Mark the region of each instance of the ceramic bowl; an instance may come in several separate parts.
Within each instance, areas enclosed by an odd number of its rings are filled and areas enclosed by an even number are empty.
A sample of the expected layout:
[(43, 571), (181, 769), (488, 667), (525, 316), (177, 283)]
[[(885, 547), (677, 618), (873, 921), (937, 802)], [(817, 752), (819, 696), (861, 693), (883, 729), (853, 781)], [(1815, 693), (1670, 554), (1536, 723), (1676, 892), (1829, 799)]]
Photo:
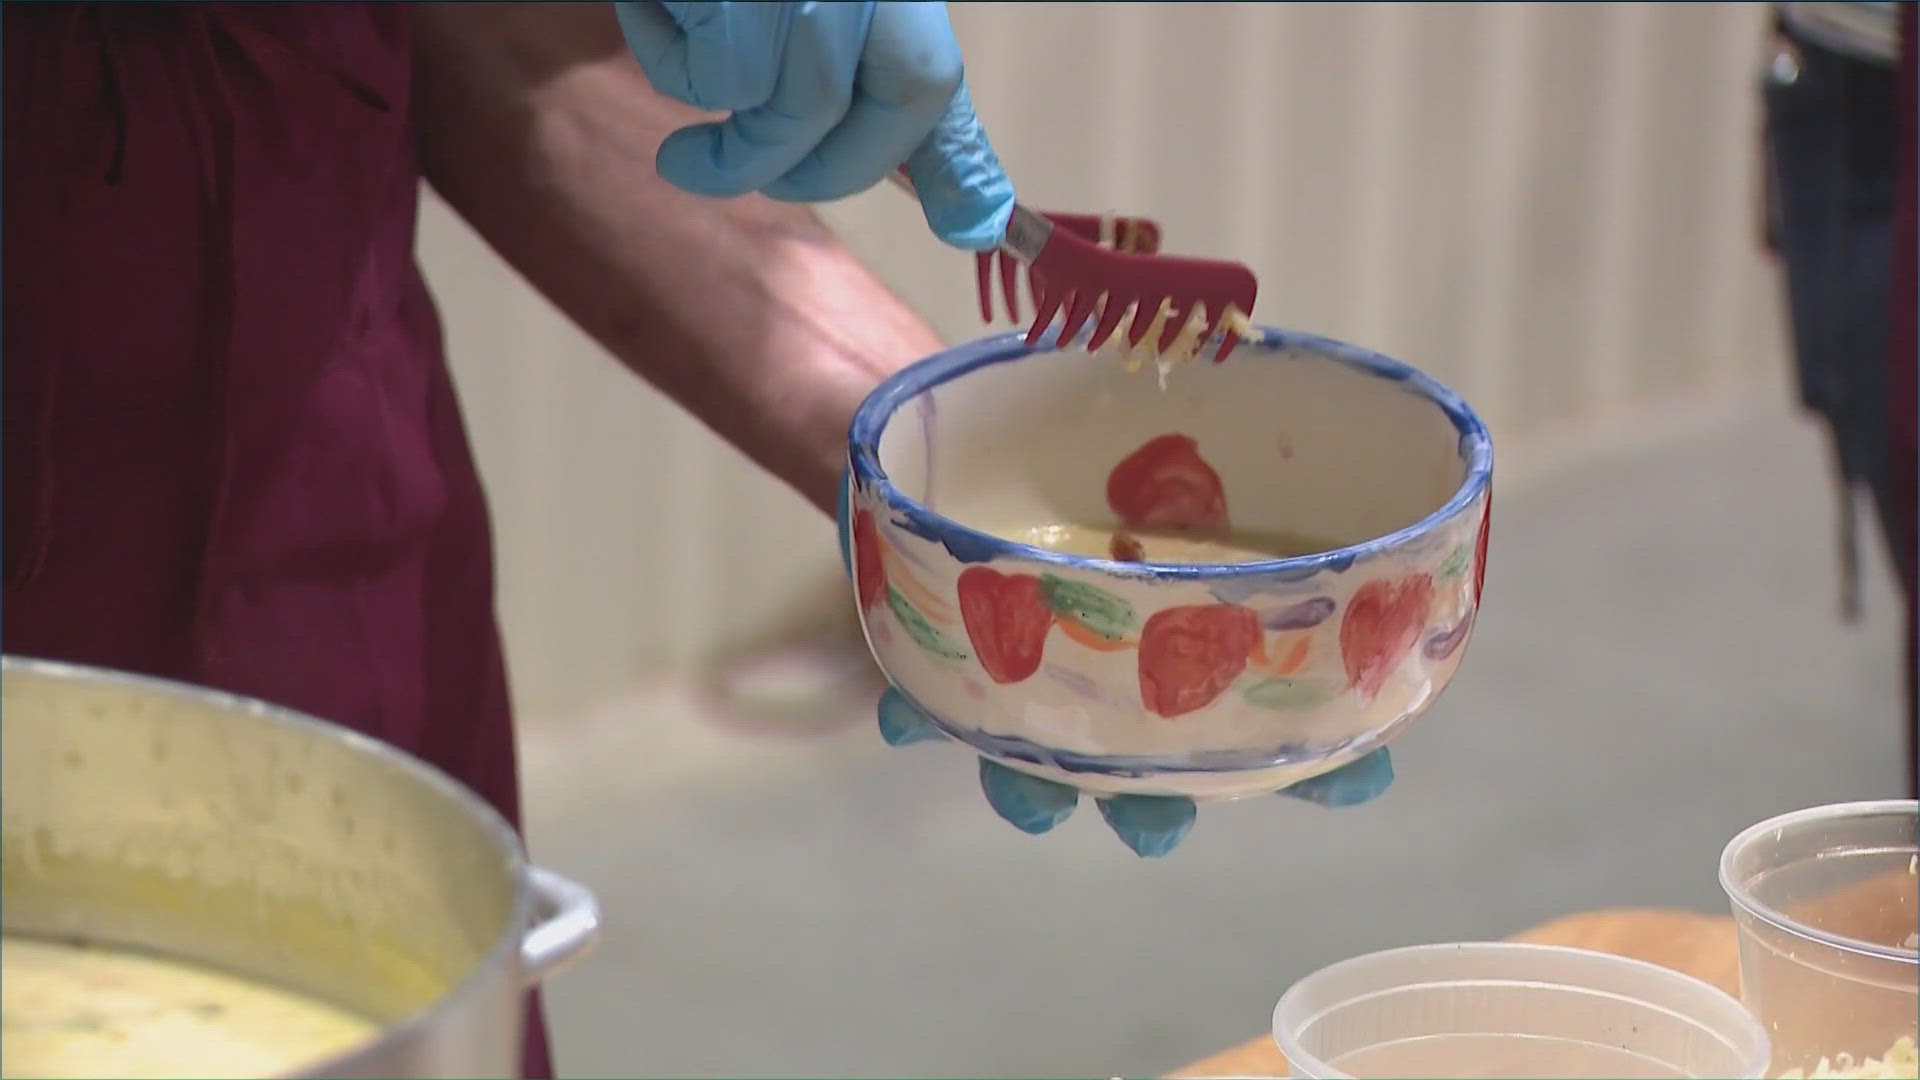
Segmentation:
[[(1203, 361), (1130, 373), (1115, 354), (1027, 347), (1019, 334), (990, 337), (925, 358), (886, 381), (859, 407), (850, 429), (848, 496), (855, 593), (868, 643), (886, 676), (954, 738), (1011, 767), (1093, 792), (1230, 798), (1270, 792), (1350, 762), (1384, 744), (1431, 704), (1456, 671), (1477, 610), (1486, 556), (1492, 452), (1486, 428), (1458, 395), (1404, 363), (1325, 338), (1265, 327), (1222, 365)], [(1035, 546), (1061, 525), (1100, 529), (1171, 527), (1290, 539), (1285, 558), (1217, 563), (1132, 562)]]

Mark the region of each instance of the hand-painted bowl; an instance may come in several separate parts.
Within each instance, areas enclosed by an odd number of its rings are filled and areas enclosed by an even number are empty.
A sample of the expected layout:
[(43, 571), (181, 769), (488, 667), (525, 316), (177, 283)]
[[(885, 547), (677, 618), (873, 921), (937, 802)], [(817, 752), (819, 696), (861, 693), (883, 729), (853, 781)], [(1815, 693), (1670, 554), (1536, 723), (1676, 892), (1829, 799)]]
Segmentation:
[[(1005, 765), (1093, 792), (1228, 798), (1271, 792), (1348, 763), (1384, 744), (1431, 704), (1456, 671), (1477, 610), (1486, 555), (1492, 452), (1485, 426), (1456, 394), (1410, 366), (1342, 342), (1265, 328), (1221, 365), (1202, 360), (1173, 367), (1162, 386), (1153, 369), (1129, 372), (1115, 354), (1027, 347), (1018, 334), (991, 337), (925, 358), (880, 385), (858, 409), (850, 429), (849, 507), (856, 597), (869, 646), (888, 678), (953, 737)], [(1236, 536), (1246, 546), (1294, 556), (1245, 562), (1153, 563), (1063, 553), (1029, 542), (1057, 536), (1060, 526)]]

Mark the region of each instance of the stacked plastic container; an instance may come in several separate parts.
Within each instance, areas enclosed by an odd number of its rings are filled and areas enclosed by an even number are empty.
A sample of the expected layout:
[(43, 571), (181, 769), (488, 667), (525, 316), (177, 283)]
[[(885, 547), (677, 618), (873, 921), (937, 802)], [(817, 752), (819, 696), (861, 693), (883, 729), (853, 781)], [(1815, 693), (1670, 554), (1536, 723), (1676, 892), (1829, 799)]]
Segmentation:
[(1626, 1080), (1702, 1077), (1756, 1078), (1764, 1075), (1769, 1053), (1765, 1033), (1738, 1001), (1706, 983), (1656, 965), (1585, 950), (1509, 943), (1423, 945), (1357, 957), (1321, 970), (1291, 987), (1274, 1010), (1274, 1036), (1295, 1077), (1411, 1077), (1489, 1080), (1605, 1077)]
[(1912, 1054), (1920, 1006), (1920, 964), (1915, 947), (1920, 931), (1920, 862), (1915, 855), (1920, 813), (1914, 800), (1831, 805), (1789, 813), (1753, 826), (1730, 842), (1721, 859), (1720, 878), (1732, 902), (1739, 935), (1743, 997), (1768, 1031), (1773, 1048), (1772, 1075), (1852, 1070), (1890, 1055)]
[(1595, 952), (1535, 945), (1480, 943), (1417, 946), (1358, 957), (1321, 970), (1292, 986), (1275, 1008), (1273, 1034), (1295, 1077), (1328, 1078), (1642, 1078), (1912, 1075), (1915, 1039), (1920, 1036), (1920, 853), (1920, 812), (1912, 800), (1842, 804), (1798, 811), (1760, 823), (1735, 838), (1723, 852), (1719, 874), (1733, 906), (1740, 951), (1743, 1004), (1704, 982), (1659, 966)]

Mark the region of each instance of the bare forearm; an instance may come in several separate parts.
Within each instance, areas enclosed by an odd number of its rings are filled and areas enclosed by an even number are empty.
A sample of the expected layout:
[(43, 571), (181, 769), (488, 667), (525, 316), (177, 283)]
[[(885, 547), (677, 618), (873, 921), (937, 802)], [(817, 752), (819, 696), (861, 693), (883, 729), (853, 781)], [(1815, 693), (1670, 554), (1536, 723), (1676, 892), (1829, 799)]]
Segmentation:
[(754, 196), (720, 202), (680, 193), (655, 176), (652, 157), (664, 135), (698, 115), (654, 93), (624, 48), (608, 4), (514, 4), (425, 4), (416, 8), (417, 105), (424, 169), (438, 191), (522, 274), (617, 357), (825, 510), (832, 506), (851, 411), (879, 379), (938, 345), (932, 331), (856, 262), (808, 210)]

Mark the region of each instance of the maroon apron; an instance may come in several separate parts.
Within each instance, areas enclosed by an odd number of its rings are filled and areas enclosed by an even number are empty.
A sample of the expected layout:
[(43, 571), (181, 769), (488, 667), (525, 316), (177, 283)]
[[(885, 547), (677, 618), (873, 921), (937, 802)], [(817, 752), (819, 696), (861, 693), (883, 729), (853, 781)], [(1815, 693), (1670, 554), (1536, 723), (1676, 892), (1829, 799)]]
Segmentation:
[[(509, 704), (494, 611), (489, 520), (441, 347), (437, 317), (413, 256), (419, 184), (412, 113), (408, 4), (6, 4), (4, 8), (4, 417), (4, 647), (7, 652), (97, 664), (202, 684), (283, 704), (375, 735), (448, 771), (517, 823), (518, 801)], [(548, 1075), (545, 1035), (531, 997), (527, 1075)]]

